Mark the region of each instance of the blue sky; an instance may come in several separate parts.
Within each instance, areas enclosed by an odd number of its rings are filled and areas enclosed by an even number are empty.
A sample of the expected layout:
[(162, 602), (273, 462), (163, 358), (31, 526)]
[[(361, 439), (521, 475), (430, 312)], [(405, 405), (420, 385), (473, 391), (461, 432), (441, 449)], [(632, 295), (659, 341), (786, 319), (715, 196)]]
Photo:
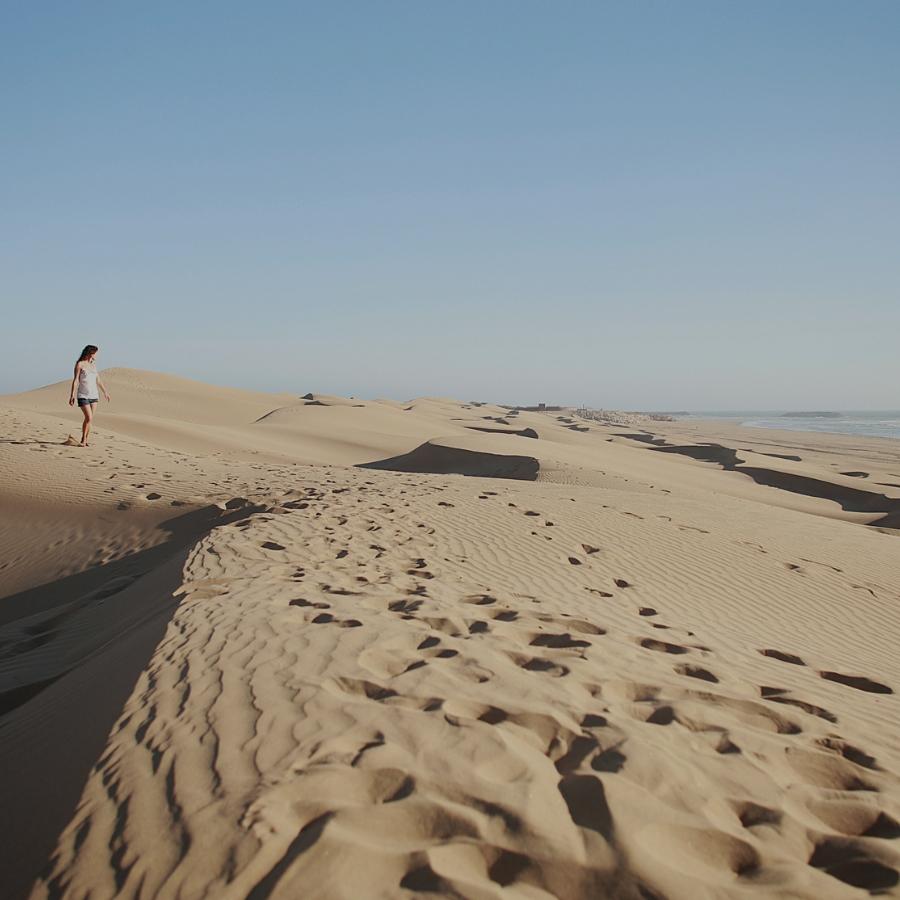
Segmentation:
[(900, 2), (852, 2), (429, 2), (352, 3), (0, 3), (0, 263), (4, 326), (0, 391), (19, 390), (65, 378), (83, 343), (100, 344), (102, 364), (154, 369), (243, 387), (398, 397), (431, 394), (510, 402), (558, 402), (629, 408), (895, 408), (900, 406)]

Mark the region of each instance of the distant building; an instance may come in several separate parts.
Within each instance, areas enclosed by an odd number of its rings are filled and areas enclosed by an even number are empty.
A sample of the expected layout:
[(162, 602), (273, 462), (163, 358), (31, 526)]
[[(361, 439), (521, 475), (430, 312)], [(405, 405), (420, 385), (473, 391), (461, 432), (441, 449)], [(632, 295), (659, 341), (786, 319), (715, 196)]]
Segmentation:
[(504, 408), (511, 410), (534, 412), (539, 412), (560, 411), (566, 408), (561, 406), (548, 405), (545, 403), (541, 403), (535, 406), (509, 406), (501, 404)]

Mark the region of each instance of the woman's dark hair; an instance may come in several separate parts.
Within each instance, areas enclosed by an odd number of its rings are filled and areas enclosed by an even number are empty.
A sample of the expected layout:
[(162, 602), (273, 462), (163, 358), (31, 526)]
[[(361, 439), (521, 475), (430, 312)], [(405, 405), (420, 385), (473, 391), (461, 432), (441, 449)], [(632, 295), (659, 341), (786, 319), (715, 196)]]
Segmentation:
[(89, 359), (89, 357), (98, 352), (99, 348), (94, 345), (86, 345), (82, 351), (78, 361), (79, 362)]

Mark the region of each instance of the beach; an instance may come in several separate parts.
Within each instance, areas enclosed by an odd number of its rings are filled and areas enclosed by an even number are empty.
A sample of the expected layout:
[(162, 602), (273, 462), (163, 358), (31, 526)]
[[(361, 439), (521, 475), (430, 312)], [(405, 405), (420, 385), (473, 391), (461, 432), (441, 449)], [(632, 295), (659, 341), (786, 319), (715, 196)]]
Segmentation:
[(477, 898), (845, 898), (900, 895), (900, 440), (867, 436), (751, 428), (720, 420), (652, 421), (612, 425), (581, 419), (571, 410), (526, 412), (486, 402), (424, 397), (404, 402), (228, 389), (146, 370), (110, 369), (102, 374), (114, 401), (100, 405), (90, 448), (65, 446), (81, 418), (66, 406), (67, 382), (0, 398), (0, 728), (4, 807), (0, 878), (9, 897), (347, 898), (439, 896)]
[(783, 431), (823, 432), (900, 439), (900, 411), (892, 410), (876, 411), (866, 410), (862, 411), (822, 412), (784, 412), (772, 411), (688, 413), (681, 413), (675, 417), (681, 419), (689, 416), (705, 420), (715, 420), (757, 428), (772, 428)]

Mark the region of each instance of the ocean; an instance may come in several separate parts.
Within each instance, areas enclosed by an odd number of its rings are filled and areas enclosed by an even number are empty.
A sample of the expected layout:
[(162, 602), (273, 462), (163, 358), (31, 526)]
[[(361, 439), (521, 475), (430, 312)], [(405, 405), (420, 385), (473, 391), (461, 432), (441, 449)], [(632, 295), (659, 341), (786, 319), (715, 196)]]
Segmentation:
[(811, 412), (749, 411), (717, 411), (695, 412), (685, 415), (675, 415), (680, 419), (702, 418), (735, 421), (744, 426), (802, 431), (828, 432), (900, 439), (900, 410), (887, 411), (833, 411)]

